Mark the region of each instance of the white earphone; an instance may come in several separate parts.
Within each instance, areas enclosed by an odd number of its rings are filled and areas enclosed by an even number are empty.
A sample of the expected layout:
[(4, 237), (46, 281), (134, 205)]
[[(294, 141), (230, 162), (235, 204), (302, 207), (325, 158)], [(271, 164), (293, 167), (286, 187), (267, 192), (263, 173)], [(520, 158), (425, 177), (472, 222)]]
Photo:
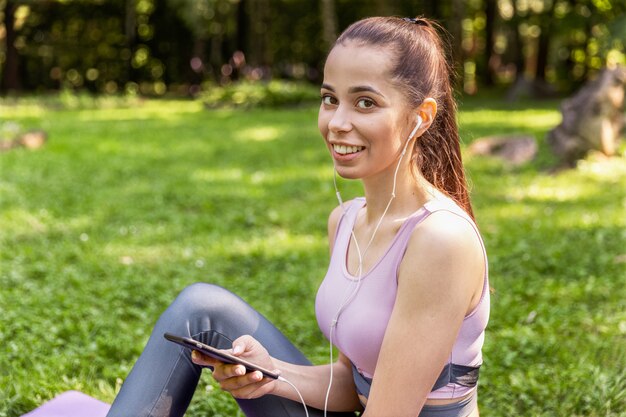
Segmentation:
[(423, 122), (423, 121), (422, 117), (418, 114), (416, 117), (417, 122), (415, 127), (407, 139), (407, 141), (408, 143), (413, 136), (414, 136), (417, 131), (421, 126)]

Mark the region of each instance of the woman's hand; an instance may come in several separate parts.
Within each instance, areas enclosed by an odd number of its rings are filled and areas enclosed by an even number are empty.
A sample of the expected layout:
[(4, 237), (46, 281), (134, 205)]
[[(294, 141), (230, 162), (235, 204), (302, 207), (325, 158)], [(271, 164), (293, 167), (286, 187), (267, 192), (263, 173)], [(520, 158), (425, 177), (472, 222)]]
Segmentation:
[[(270, 378), (264, 377), (261, 372), (255, 371), (247, 373), (244, 365), (234, 364), (227, 364), (194, 350), (192, 353), (192, 361), (197, 364), (203, 366), (209, 366), (213, 368), (213, 376), (223, 390), (227, 391), (236, 398), (245, 399), (251, 399), (260, 397), (273, 392), (276, 388), (276, 381)], [(244, 335), (237, 339), (233, 343), (232, 354), (269, 370), (275, 369), (275, 365), (271, 357), (267, 351), (257, 340), (250, 336)], [(275, 372), (281, 372), (277, 370)]]

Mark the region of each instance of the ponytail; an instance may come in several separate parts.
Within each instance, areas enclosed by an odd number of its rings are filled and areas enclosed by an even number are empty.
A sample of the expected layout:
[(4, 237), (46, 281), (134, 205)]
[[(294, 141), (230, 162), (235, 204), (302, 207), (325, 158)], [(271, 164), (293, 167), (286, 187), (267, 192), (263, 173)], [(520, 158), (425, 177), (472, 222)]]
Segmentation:
[(427, 98), (432, 97), (438, 103), (438, 112), (428, 130), (416, 140), (412, 152), (413, 169), (419, 173), (439, 190), (451, 198), (474, 219), (461, 155), (460, 142), (456, 117), (457, 110), (452, 88), (452, 72), (448, 64), (444, 48), (437, 30), (439, 26), (429, 19), (421, 18), (373, 17), (356, 22), (346, 29), (335, 43), (341, 44), (351, 40), (356, 40), (371, 45), (379, 45), (390, 49), (396, 58), (392, 70), (393, 80), (405, 94), (410, 104), (416, 108)]

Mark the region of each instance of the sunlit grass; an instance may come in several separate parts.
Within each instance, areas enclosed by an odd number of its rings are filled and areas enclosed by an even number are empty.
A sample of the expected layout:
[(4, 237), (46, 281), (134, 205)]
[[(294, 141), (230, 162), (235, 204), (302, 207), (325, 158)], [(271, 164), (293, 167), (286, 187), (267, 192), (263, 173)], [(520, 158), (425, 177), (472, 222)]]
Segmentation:
[[(30, 98), (20, 105), (0, 101), (0, 117), (19, 123), (24, 129), (43, 128), (51, 138), (44, 148), (34, 151), (16, 149), (0, 155), (0, 346), (0, 416), (16, 417), (65, 390), (78, 389), (109, 403), (140, 352), (158, 315), (183, 287), (197, 281), (214, 282), (234, 290), (279, 326), (316, 364), (327, 361), (327, 346), (314, 320), (314, 295), (327, 265), (326, 217), (335, 204), (330, 160), (316, 129), (316, 107), (293, 110), (205, 111), (199, 102), (131, 100), (115, 105), (84, 105), (55, 111), (48, 101)], [(573, 170), (552, 174), (546, 169), (553, 160), (544, 141), (546, 131), (560, 121), (557, 101), (528, 106), (470, 99), (462, 100), (460, 117), (461, 135), (466, 144), (483, 136), (506, 133), (527, 133), (539, 140), (539, 160), (512, 168), (495, 159), (466, 157), (477, 219), (488, 247), (492, 288), (492, 315), (485, 345), (479, 402), (482, 416), (618, 416), (626, 406), (626, 249), (626, 158), (589, 158)], [(232, 400), (215, 386), (207, 374), (202, 381), (188, 416), (232, 416), (238, 414)], [(357, 183), (339, 181), (344, 199), (361, 194)]]

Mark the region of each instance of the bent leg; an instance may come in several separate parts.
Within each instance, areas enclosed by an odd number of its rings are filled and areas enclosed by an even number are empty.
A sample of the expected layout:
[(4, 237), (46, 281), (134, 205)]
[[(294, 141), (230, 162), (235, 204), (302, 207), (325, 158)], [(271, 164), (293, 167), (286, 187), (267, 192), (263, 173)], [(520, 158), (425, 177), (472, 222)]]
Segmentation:
[[(272, 356), (284, 361), (304, 365), (311, 364), (301, 352), (277, 329), (264, 317), (236, 295), (218, 286), (200, 283), (191, 285), (182, 291), (176, 299), (160, 317), (144, 350), (123, 385), (109, 412), (108, 417), (134, 416), (139, 417), (166, 417), (183, 416), (195, 391), (202, 368), (191, 361), (190, 351), (164, 339), (163, 334), (167, 332), (178, 335), (191, 337), (218, 348), (231, 348), (232, 341), (242, 335), (249, 334), (259, 340)], [(265, 416), (288, 417), (305, 415), (301, 403), (274, 396), (268, 395), (257, 399), (236, 401), (247, 417)], [(312, 416), (323, 415), (317, 410), (309, 409)], [(328, 413), (337, 416), (341, 414)]]

